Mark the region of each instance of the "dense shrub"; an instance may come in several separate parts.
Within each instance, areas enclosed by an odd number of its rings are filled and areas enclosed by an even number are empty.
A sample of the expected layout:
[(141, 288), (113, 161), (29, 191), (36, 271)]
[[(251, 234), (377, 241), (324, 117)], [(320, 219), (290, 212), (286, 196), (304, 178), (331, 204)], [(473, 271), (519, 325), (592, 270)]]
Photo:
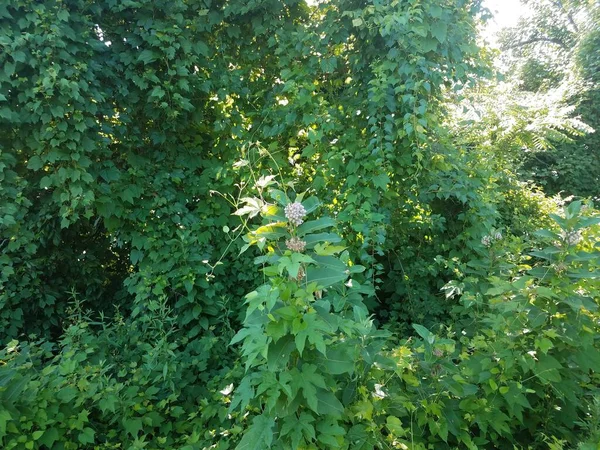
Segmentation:
[[(414, 323), (418, 337), (394, 343), (388, 334), (375, 331), (360, 298), (370, 290), (346, 279), (364, 269), (334, 256), (344, 250), (335, 234), (322, 231), (336, 224), (332, 219), (310, 217), (301, 226), (287, 225), (283, 210), (289, 201), (280, 191), (272, 191), (281, 208), (259, 206), (271, 225), (259, 227), (249, 237), (250, 242), (270, 251), (259, 260), (270, 280), (247, 297), (248, 310), (244, 327), (232, 341), (241, 341), (246, 372), (221, 350), (223, 338), (208, 335), (190, 341), (174, 328), (175, 321), (164, 304), (151, 304), (145, 317), (126, 322), (118, 317), (95, 332), (76, 307), (58, 349), (48, 343), (10, 343), (2, 352), (0, 401), (3, 406), (0, 436), (6, 448), (37, 448), (42, 444), (52, 448), (120, 448), (234, 448), (299, 448), (306, 444), (323, 448), (378, 448), (382, 446), (424, 448), (511, 448), (515, 445), (539, 449), (549, 440), (575, 442), (585, 433), (598, 433), (594, 412), (600, 366), (597, 299), (600, 295), (600, 218), (581, 212), (581, 202), (571, 203), (563, 215), (554, 217), (558, 227), (538, 232), (541, 248), (531, 252), (531, 263), (507, 264), (505, 256), (516, 249), (515, 244), (500, 233), (483, 239), (469, 274), (445, 287), (449, 296), (461, 296), (453, 312), (454, 322), (435, 333)], [(308, 215), (319, 203), (313, 197), (302, 202)]]
[[(561, 213), (562, 199), (545, 197), (535, 186), (517, 181), (515, 160), (524, 145), (544, 145), (556, 137), (568, 138), (583, 126), (567, 105), (549, 102), (520, 109), (516, 94), (498, 108), (499, 89), (462, 109), (462, 100), (476, 100), (488, 67), (488, 53), (476, 45), (476, 25), (487, 16), (478, 1), (411, 0), (370, 3), (340, 0), (309, 5), (302, 1), (115, 0), (11, 0), (0, 8), (0, 447), (9, 449), (146, 448), (218, 449), (539, 448), (596, 439), (600, 432), (598, 381), (599, 232), (593, 204), (576, 200)], [(484, 120), (468, 118), (472, 111), (485, 111)]]
[(104, 449), (134, 448), (204, 448), (214, 444), (219, 448), (231, 448), (241, 430), (228, 415), (228, 385), (238, 382), (242, 371), (234, 363), (235, 354), (222, 351), (226, 344), (221, 337), (210, 334), (190, 341), (173, 327), (175, 321), (161, 305), (141, 320), (126, 321), (118, 317), (94, 331), (95, 325), (82, 317), (67, 328), (58, 346), (45, 342), (10, 342), (1, 352), (0, 379), (0, 441), (5, 449), (48, 448), (59, 449), (98, 448)]

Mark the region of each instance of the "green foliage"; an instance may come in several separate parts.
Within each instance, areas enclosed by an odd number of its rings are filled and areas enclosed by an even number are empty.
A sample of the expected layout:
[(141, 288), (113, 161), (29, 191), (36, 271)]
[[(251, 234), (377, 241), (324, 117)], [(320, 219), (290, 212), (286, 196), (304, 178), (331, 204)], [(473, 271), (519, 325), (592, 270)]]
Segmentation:
[(600, 362), (600, 348), (598, 340), (598, 314), (600, 249), (597, 244), (600, 218), (581, 214), (582, 203), (576, 202), (565, 208), (564, 216), (555, 216), (557, 228), (537, 233), (547, 245), (530, 253), (534, 257), (531, 266), (505, 264), (503, 239), (481, 251), (481, 262), (473, 261), (469, 275), (460, 282), (447, 286), (448, 295), (461, 295), (461, 302), (454, 312), (456, 322), (437, 335), (420, 326), (414, 325), (420, 338), (415, 342), (407, 341), (392, 353), (398, 362), (397, 375), (386, 384), (387, 397), (385, 409), (396, 412), (386, 423), (392, 423), (395, 437), (414, 448), (502, 448), (545, 448), (546, 435), (560, 437), (571, 443), (577, 442), (582, 433), (580, 426), (594, 408), (592, 399), (597, 393), (597, 366)]
[(201, 448), (214, 444), (219, 448), (226, 448), (238, 439), (241, 428), (228, 418), (228, 385), (239, 379), (240, 372), (232, 363), (232, 355), (225, 355), (220, 347), (226, 344), (218, 337), (209, 335), (190, 341), (173, 327), (174, 319), (164, 305), (153, 309), (143, 320), (125, 321), (117, 316), (112, 323), (104, 323), (101, 330), (93, 331), (90, 321), (82, 318), (67, 328), (58, 347), (47, 342), (23, 343), (13, 340), (0, 354), (0, 442), (5, 449), (53, 448), (60, 449), (94, 448), (101, 449), (124, 448)]
[[(548, 146), (527, 146), (529, 151), (519, 157), (522, 178), (536, 181), (549, 194), (563, 193), (571, 195), (597, 197), (600, 178), (600, 158), (598, 153), (599, 141), (597, 130), (600, 125), (597, 114), (599, 95), (597, 49), (599, 44), (597, 26), (600, 11), (597, 2), (558, 2), (538, 0), (528, 2), (532, 12), (526, 19), (522, 19), (517, 27), (504, 30), (501, 34), (503, 52), (500, 58), (508, 66), (507, 73), (516, 74), (510, 77), (519, 85), (519, 90), (527, 92), (527, 96), (542, 105), (557, 90), (565, 92), (567, 105), (572, 105), (573, 116), (590, 126), (585, 135), (570, 134), (573, 139), (566, 140), (549, 135)], [(569, 131), (560, 125), (549, 123), (557, 131)]]
[(473, 30), (479, 11), (477, 4), (434, 1), (364, 5), (344, 1), (323, 3), (311, 8), (296, 1), (243, 2), (220, 5), (201, 1), (77, 2), (48, 1), (32, 3), (13, 0), (0, 13), (1, 44), (7, 49), (0, 54), (2, 130), (0, 139), (2, 190), (2, 331), (6, 338), (23, 333), (60, 333), (71, 291), (80, 294), (92, 310), (109, 312), (116, 301), (124, 311), (165, 296), (177, 310), (181, 327), (201, 319), (204, 329), (225, 313), (224, 305), (243, 293), (255, 275), (249, 258), (217, 266), (224, 254), (236, 250), (237, 244), (224, 239), (223, 228), (236, 230), (227, 199), (210, 193), (235, 194), (235, 183), (245, 181), (235, 165), (256, 157), (255, 148), (268, 148), (272, 158), (259, 158), (259, 170), (279, 170), (285, 178), (302, 172), (301, 183), (324, 192), (323, 202), (338, 211), (343, 233), (353, 237), (349, 247), (357, 251), (370, 279), (383, 268), (374, 258), (383, 254), (390, 215), (407, 198), (420, 190), (420, 175), (430, 168), (426, 139), (436, 131), (444, 91), (470, 84), (483, 69)]
[(241, 208), (237, 213), (253, 215), (259, 210), (265, 223), (249, 233), (246, 241), (267, 250), (266, 255), (257, 258), (267, 282), (246, 296), (247, 309), (243, 327), (232, 340), (232, 344), (242, 341), (242, 353), (246, 368), (246, 374), (235, 393), (231, 408), (259, 412), (236, 449), (265, 448), (347, 448), (345, 435), (353, 431), (369, 439), (364, 422), (370, 418), (358, 410), (365, 396), (358, 393), (370, 383), (366, 376), (375, 364), (389, 363), (379, 353), (385, 335), (374, 331), (361, 295), (370, 292), (369, 286), (360, 286), (351, 276), (364, 271), (364, 267), (350, 264), (348, 253), (337, 235), (327, 230), (336, 225), (335, 221), (326, 217), (304, 220), (304, 216), (318, 209), (319, 199), (296, 194), (293, 203), (282, 190), (272, 189), (268, 193), (275, 203), (268, 203), (262, 198), (245, 198), (246, 205), (255, 205), (258, 209), (250, 211), (248, 206)]
[[(477, 46), (475, 29), (488, 16), (477, 1), (414, 0), (381, 2), (331, 1), (309, 5), (300, 0), (38, 1), (11, 0), (0, 5), (0, 341), (0, 447), (9, 449), (76, 448), (229, 449), (518, 448), (593, 442), (598, 433), (597, 389), (598, 224), (591, 206), (573, 202), (560, 216), (560, 202), (517, 180), (515, 164), (523, 147), (548, 152), (561, 141), (577, 146), (585, 127), (568, 103), (551, 100), (554, 93), (576, 93), (580, 112), (594, 109), (595, 32), (574, 40), (578, 75), (589, 83), (584, 91), (553, 88), (555, 67), (529, 64), (541, 76), (528, 83), (545, 94), (486, 92), (480, 80), (489, 73), (489, 54)], [(473, 92), (486, 96), (463, 113), (456, 106)]]
[[(231, 191), (237, 178), (228, 162), (238, 155), (237, 143), (229, 137), (240, 133), (250, 119), (239, 111), (251, 105), (240, 100), (233, 109), (232, 100), (251, 91), (260, 99), (265, 81), (253, 75), (256, 65), (269, 70), (272, 52), (264, 45), (258, 52), (256, 43), (294, 19), (278, 15), (283, 3), (274, 8), (217, 6), (207, 9), (203, 2), (84, 2), (11, 2), (3, 7), (0, 26), (2, 45), (7, 49), (0, 54), (3, 127), (0, 140), (2, 167), (2, 327), (4, 336), (60, 330), (69, 293), (74, 288), (94, 310), (104, 309), (116, 301), (130, 310), (133, 297), (143, 302), (166, 295), (179, 311), (182, 326), (203, 317), (204, 328), (222, 314), (221, 303), (245, 292), (242, 285), (254, 275), (243, 260), (226, 267), (237, 276), (225, 276), (214, 282), (213, 275), (225, 275), (225, 266), (213, 267), (230, 244), (220, 229), (235, 223), (226, 200), (210, 195), (210, 190)], [(238, 54), (249, 55), (239, 70), (229, 71), (231, 60), (241, 64)], [(250, 20), (256, 9), (262, 14), (262, 27)], [(291, 7), (301, 18), (302, 7)], [(247, 41), (238, 40), (240, 33), (248, 37)]]

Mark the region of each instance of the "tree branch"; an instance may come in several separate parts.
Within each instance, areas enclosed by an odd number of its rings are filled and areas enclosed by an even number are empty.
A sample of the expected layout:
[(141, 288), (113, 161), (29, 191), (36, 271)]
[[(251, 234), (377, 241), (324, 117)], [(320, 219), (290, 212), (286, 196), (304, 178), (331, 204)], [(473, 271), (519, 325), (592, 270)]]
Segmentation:
[(568, 46), (562, 41), (560, 39), (547, 37), (534, 37), (523, 41), (514, 43), (506, 46), (506, 49), (511, 49), (525, 46), (533, 43), (540, 42), (548, 42), (556, 44), (562, 47), (563, 49), (568, 50)]

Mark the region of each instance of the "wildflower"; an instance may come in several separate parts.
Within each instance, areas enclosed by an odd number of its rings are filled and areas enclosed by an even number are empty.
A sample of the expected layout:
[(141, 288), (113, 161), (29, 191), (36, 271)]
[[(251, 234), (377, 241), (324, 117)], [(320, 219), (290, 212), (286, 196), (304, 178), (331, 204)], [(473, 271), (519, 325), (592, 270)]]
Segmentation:
[(563, 263), (558, 263), (560, 264), (556, 264), (555, 267), (556, 272), (560, 274), (566, 271), (568, 267)]
[(582, 236), (580, 231), (571, 231), (569, 232), (565, 231), (561, 231), (561, 236), (564, 241), (567, 245), (576, 245), (582, 240)]
[(503, 237), (500, 231), (496, 231), (491, 235), (485, 235), (481, 240), (482, 245), (486, 247), (490, 247), (495, 241), (500, 241)]
[(286, 240), (286, 246), (289, 250), (297, 252), (302, 252), (306, 246), (306, 242), (296, 237), (292, 237), (291, 239)]
[(298, 202), (288, 204), (285, 208), (285, 216), (293, 225), (298, 226), (304, 222), (303, 219), (307, 214), (306, 210), (302, 204)]
[(375, 387), (375, 391), (373, 394), (374, 397), (382, 399), (386, 397), (387, 395), (385, 391), (383, 389), (384, 386), (380, 384), (375, 384), (374, 387)]

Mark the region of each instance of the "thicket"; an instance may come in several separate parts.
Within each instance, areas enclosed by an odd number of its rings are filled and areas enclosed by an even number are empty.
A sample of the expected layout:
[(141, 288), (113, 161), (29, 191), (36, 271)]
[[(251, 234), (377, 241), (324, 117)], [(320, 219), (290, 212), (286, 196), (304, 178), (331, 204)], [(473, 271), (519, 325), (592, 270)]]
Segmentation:
[(568, 109), (554, 116), (540, 107), (538, 127), (513, 127), (469, 117), (474, 96), (493, 72), (489, 52), (477, 45), (476, 27), (489, 13), (468, 0), (332, 1), (311, 5), (295, 0), (9, 1), (0, 6), (0, 342), (0, 446), (7, 449), (147, 448), (182, 449), (565, 448), (568, 444), (592, 449), (600, 439), (598, 300), (600, 296), (600, 220), (591, 200), (550, 198), (518, 178), (518, 148), (591, 130)]
[[(531, 105), (535, 110), (545, 109), (545, 116), (556, 117), (561, 115), (561, 110), (577, 117), (590, 128), (582, 128), (580, 123), (568, 136), (554, 133), (546, 142), (538, 141), (525, 147), (517, 159), (519, 170), (522, 178), (535, 181), (550, 195), (558, 194), (600, 198), (600, 136), (596, 131), (600, 126), (598, 111), (600, 107), (599, 74), (600, 34), (597, 24), (600, 19), (600, 5), (594, 1), (569, 1), (531, 0), (526, 2), (531, 11), (515, 27), (506, 29), (501, 34), (502, 60), (509, 74), (507, 78), (513, 86), (517, 98), (521, 97), (521, 102), (513, 102), (520, 106), (521, 114), (512, 114), (516, 121), (525, 122), (531, 130), (543, 124), (530, 118)], [(561, 121), (545, 120), (545, 124), (561, 132)]]

